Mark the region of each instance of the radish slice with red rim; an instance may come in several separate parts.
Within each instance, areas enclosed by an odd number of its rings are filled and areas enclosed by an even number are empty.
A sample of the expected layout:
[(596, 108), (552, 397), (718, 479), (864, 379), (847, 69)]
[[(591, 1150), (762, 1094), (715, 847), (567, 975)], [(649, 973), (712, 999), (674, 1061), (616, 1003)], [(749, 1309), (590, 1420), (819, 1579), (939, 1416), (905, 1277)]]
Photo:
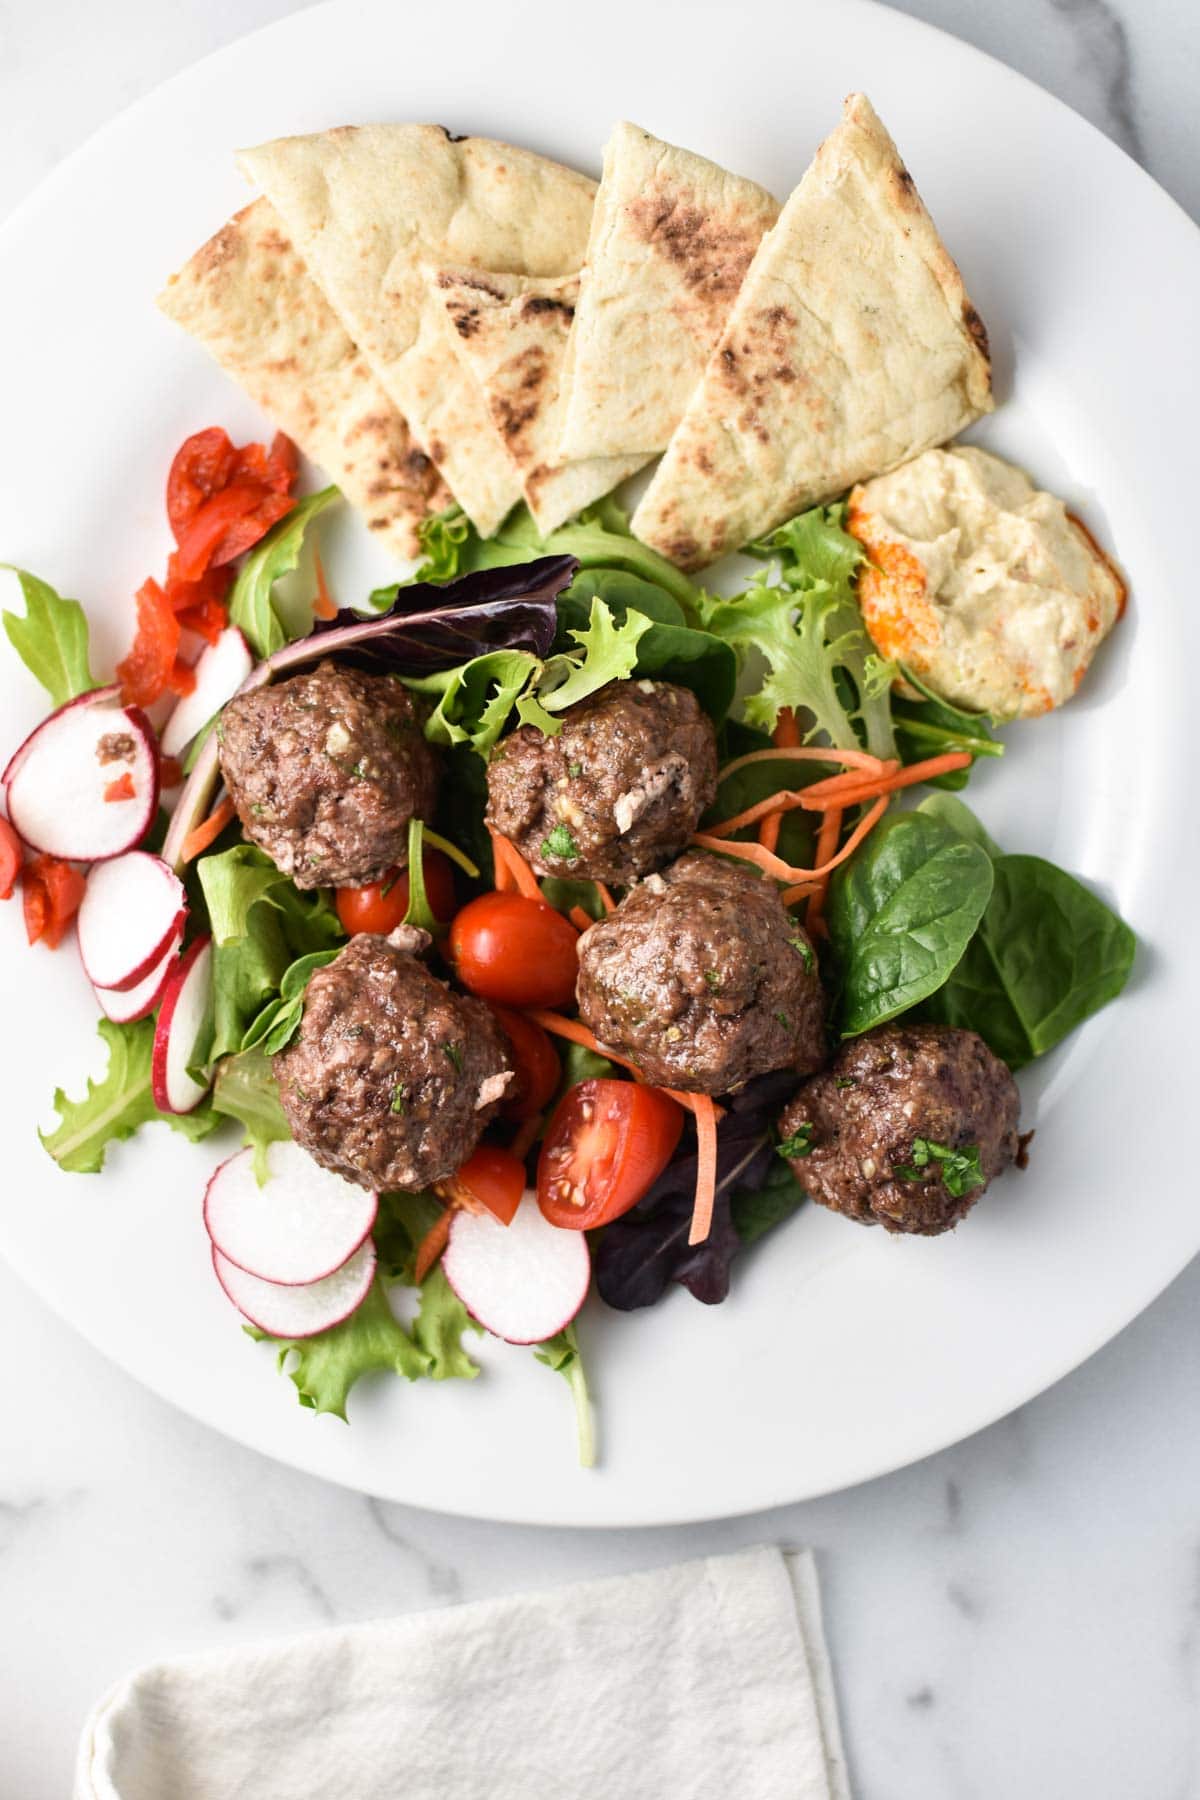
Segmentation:
[(117, 1023), (130, 1023), (149, 1015), (158, 1004), (170, 979), (179, 954), (183, 933), (180, 929), (174, 936), (162, 958), (141, 981), (125, 991), (95, 987), (94, 992), (105, 1017)]
[(474, 1318), (493, 1334), (514, 1344), (539, 1344), (562, 1329), (576, 1316), (587, 1294), (591, 1274), (590, 1257), (584, 1232), (556, 1228), (546, 1221), (531, 1194), (526, 1194), (509, 1226), (503, 1226), (488, 1212), (456, 1211), (441, 1264), (451, 1287)]
[(238, 691), (254, 667), (254, 660), (242, 632), (237, 627), (229, 627), (201, 653), (194, 667), (195, 685), (191, 692), (177, 701), (162, 732), (162, 749), (165, 754), (178, 757), (204, 727)]
[(151, 1062), (151, 1085), (155, 1105), (163, 1112), (184, 1114), (194, 1110), (207, 1093), (210, 1083), (199, 1084), (188, 1071), (201, 1036), (210, 1017), (212, 1002), (212, 942), (208, 937), (195, 940), (175, 967), (165, 990), (155, 1030)]
[(376, 1259), (373, 1241), (369, 1237), (338, 1270), (316, 1282), (302, 1285), (284, 1285), (268, 1282), (235, 1266), (214, 1245), (212, 1253), (213, 1268), (221, 1287), (238, 1311), (253, 1325), (273, 1337), (288, 1339), (306, 1338), (332, 1328), (351, 1315), (366, 1298), (374, 1278)]
[(159, 791), (159, 757), (153, 729), (140, 708), (121, 706), (118, 689), (104, 688), (76, 698), (54, 712), (34, 730), (13, 756), (3, 774), (10, 821), (23, 840), (37, 851), (68, 860), (93, 863), (119, 856), (141, 841), (155, 818)]
[(246, 1148), (224, 1162), (213, 1174), (205, 1194), (204, 1221), (212, 1242), (223, 1255), (242, 1270), (278, 1285), (307, 1285), (322, 1279), (340, 1268), (369, 1235), (377, 1213), (377, 1195), (320, 1166), (294, 1141), (273, 1142), (266, 1150), (266, 1183), (258, 1184), (254, 1150)]
[(98, 864), (91, 870), (76, 923), (80, 956), (89, 979), (95, 987), (123, 991), (136, 985), (155, 967), (186, 918), (187, 908), (183, 884), (162, 859), (147, 852), (132, 851)]

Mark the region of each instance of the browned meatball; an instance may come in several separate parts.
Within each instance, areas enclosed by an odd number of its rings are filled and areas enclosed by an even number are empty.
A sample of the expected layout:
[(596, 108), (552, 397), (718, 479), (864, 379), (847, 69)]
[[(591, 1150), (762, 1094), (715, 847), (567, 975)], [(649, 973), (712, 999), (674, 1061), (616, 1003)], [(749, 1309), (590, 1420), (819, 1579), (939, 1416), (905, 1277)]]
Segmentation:
[(398, 680), (324, 662), (311, 672), (233, 698), (220, 716), (220, 765), (245, 833), (301, 888), (363, 884), (379, 879), (387, 869), (406, 860), (408, 824), (413, 817), (430, 818), (436, 796), (438, 770), (434, 754), (422, 735), (420, 716), (410, 694)]
[(561, 733), (549, 737), (533, 726), (522, 726), (497, 746), (488, 769), (488, 825), (511, 839), (539, 874), (588, 878), (622, 885), (667, 863), (684, 848), (716, 792), (717, 757), (713, 726), (690, 691), (666, 682), (617, 681), (563, 713)]
[(419, 1190), (454, 1173), (470, 1155), (513, 1078), (509, 1044), (485, 1003), (456, 994), (417, 960), (382, 937), (366, 934), (355, 937), (335, 960), (311, 975), (298, 1037), (273, 1059), (282, 1105), (295, 1138), (319, 1163), (360, 1184), (376, 1190)]
[(825, 1062), (824, 997), (810, 940), (785, 911), (775, 887), (743, 864), (695, 851), (633, 888), (613, 914), (580, 938), (577, 998), (581, 1017), (602, 1043), (627, 1054), (654, 1083), (710, 1094), (727, 1093), (757, 1075), (786, 1067), (807, 1075)]
[(1018, 1153), (1019, 1094), (1011, 1073), (975, 1032), (933, 1024), (899, 1024), (882, 1026), (842, 1045), (828, 1069), (802, 1086), (779, 1120), (780, 1149), (794, 1148), (789, 1160), (798, 1180), (814, 1200), (863, 1224), (882, 1224), (887, 1231), (932, 1236), (953, 1228)]

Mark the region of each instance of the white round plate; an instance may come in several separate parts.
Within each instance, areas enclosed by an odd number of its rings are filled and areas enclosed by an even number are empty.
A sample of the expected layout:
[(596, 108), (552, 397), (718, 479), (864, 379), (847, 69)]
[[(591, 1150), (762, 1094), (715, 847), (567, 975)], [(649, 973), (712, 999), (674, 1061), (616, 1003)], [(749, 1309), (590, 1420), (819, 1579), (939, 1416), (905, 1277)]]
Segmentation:
[[(125, 648), (135, 589), (169, 549), (161, 496), (168, 459), (186, 433), (213, 422), (258, 437), (265, 422), (152, 305), (163, 279), (246, 198), (230, 154), (235, 146), (350, 121), (415, 118), (522, 142), (594, 172), (611, 122), (626, 116), (787, 194), (853, 87), (867, 91), (893, 132), (993, 334), (1001, 409), (978, 435), (1069, 498), (1130, 572), (1131, 609), (1078, 699), (1059, 716), (1012, 730), (1006, 762), (984, 767), (971, 792), (1002, 844), (1051, 856), (1110, 896), (1140, 934), (1141, 954), (1127, 995), (1023, 1079), (1024, 1124), (1038, 1127), (1030, 1172), (1005, 1176), (961, 1232), (936, 1242), (895, 1242), (811, 1207), (740, 1262), (729, 1301), (707, 1310), (678, 1290), (656, 1309), (627, 1317), (592, 1305), (580, 1327), (598, 1400), (604, 1463), (593, 1473), (576, 1468), (567, 1390), (527, 1352), (488, 1343), (476, 1383), (367, 1382), (351, 1397), (351, 1426), (301, 1410), (268, 1351), (247, 1341), (211, 1273), (200, 1200), (216, 1152), (156, 1127), (112, 1151), (102, 1177), (60, 1175), (34, 1137), (56, 1082), (76, 1092), (95, 1051), (94, 1005), (73, 953), (24, 949), (16, 903), (4, 908), (6, 1161), (0, 1246), (29, 1283), (107, 1355), (192, 1414), (272, 1456), (380, 1496), (504, 1520), (609, 1525), (700, 1519), (816, 1495), (895, 1468), (972, 1433), (1058, 1379), (1134, 1318), (1200, 1247), (1200, 1210), (1187, 1154), (1200, 967), (1194, 896), (1200, 874), (1191, 765), (1200, 638), (1193, 541), (1200, 235), (1150, 179), (1073, 113), (999, 64), (908, 18), (857, 0), (607, 6), (602, 12), (468, 0), (450, 9), (369, 1), (302, 12), (201, 63), (117, 120), (53, 175), (0, 236), (0, 338), (6, 350), (0, 461), (0, 554), (86, 602), (100, 670)], [(3, 739), (13, 745), (43, 709), (33, 681), (0, 644)], [(336, 590), (353, 597), (387, 572), (356, 526), (334, 545)]]

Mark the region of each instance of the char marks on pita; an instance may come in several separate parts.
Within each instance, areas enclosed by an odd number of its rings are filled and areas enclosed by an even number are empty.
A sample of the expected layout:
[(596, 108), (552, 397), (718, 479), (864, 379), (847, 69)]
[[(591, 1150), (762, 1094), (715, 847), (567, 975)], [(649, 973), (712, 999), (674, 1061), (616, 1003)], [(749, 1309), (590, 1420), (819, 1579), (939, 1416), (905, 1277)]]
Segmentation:
[(758, 185), (622, 121), (609, 138), (588, 244), (577, 315), (568, 350), (561, 452), (571, 458), (656, 453), (665, 448), (719, 336), (761, 238), (779, 214), (778, 203)]
[(596, 185), (584, 176), (529, 152), (480, 138), (454, 139), (439, 125), (348, 126), (310, 136), (281, 139), (241, 153), (240, 164), (278, 209), (294, 242), (341, 320), (480, 533), (492, 533), (521, 494), (517, 472), (475, 383), (460, 364), (442, 305), (425, 278), (424, 265), (447, 263), (546, 277), (578, 270), (586, 244)]
[(631, 524), (636, 535), (686, 569), (702, 567), (790, 517), (953, 437), (992, 406), (986, 331), (890, 137), (864, 95), (853, 95), (776, 224), (760, 245), (718, 344)]
[(443, 305), (460, 360), (477, 383), (521, 480), (523, 493), (540, 531), (544, 536), (627, 478), (648, 459), (643, 457), (582, 459), (563, 463), (559, 458), (561, 372), (579, 290), (579, 275), (547, 279), (460, 268), (430, 271), (430, 280)]
[(162, 311), (197, 339), (261, 409), (328, 473), (382, 543), (398, 557), (411, 560), (419, 554), (417, 527), (427, 513), (447, 505), (449, 496), (429, 458), (416, 445), (403, 418), (376, 379), (288, 239), (281, 220), (266, 200), (258, 200), (235, 216), (174, 275), (158, 301)]

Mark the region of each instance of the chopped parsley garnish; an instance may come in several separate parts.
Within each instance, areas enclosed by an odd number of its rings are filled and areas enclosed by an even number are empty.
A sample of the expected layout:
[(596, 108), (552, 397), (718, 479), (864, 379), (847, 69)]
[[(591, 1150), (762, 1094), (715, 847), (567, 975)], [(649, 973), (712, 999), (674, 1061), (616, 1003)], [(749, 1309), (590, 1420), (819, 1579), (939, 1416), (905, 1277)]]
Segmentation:
[(368, 774), (364, 765), (361, 761), (352, 765), (350, 772), (353, 777), (357, 779), (365, 779)]
[(802, 1122), (792, 1134), (780, 1140), (777, 1146), (777, 1154), (788, 1161), (808, 1156), (813, 1148), (814, 1125), (810, 1122)]
[(543, 857), (549, 857), (568, 862), (579, 861), (579, 852), (577, 844), (565, 824), (559, 823), (541, 843), (540, 852)]
[(788, 939), (789, 946), (794, 949), (803, 961), (806, 971), (811, 972), (814, 967), (815, 960), (813, 951), (811, 946), (805, 938), (799, 936)]
[(407, 1106), (407, 1090), (405, 1084), (397, 1083), (392, 1090), (390, 1104), (391, 1113), (399, 1115), (405, 1113)]
[(704, 979), (709, 987), (717, 991), (721, 986), (721, 978), (718, 971), (709, 969), (704, 972)]
[(462, 1050), (459, 1045), (447, 1043), (443, 1045), (444, 1052), (456, 1071), (461, 1073), (463, 1066)]
[(785, 1029), (790, 1029), (790, 1022), (788, 1016), (781, 1011), (777, 1011), (774, 1016), (777, 1022)]
[(583, 764), (577, 761), (568, 764), (568, 774), (570, 778), (575, 779), (580, 777), (583, 772)]
[(857, 1086), (857, 1078), (846, 1076), (840, 1076), (835, 1078), (835, 1087), (840, 1090), (851, 1088)]
[(978, 1145), (969, 1145), (961, 1151), (925, 1138), (914, 1138), (910, 1164), (895, 1165), (894, 1173), (907, 1181), (921, 1179), (935, 1167), (940, 1172), (945, 1189), (953, 1198), (959, 1198), (975, 1188), (985, 1185)]

